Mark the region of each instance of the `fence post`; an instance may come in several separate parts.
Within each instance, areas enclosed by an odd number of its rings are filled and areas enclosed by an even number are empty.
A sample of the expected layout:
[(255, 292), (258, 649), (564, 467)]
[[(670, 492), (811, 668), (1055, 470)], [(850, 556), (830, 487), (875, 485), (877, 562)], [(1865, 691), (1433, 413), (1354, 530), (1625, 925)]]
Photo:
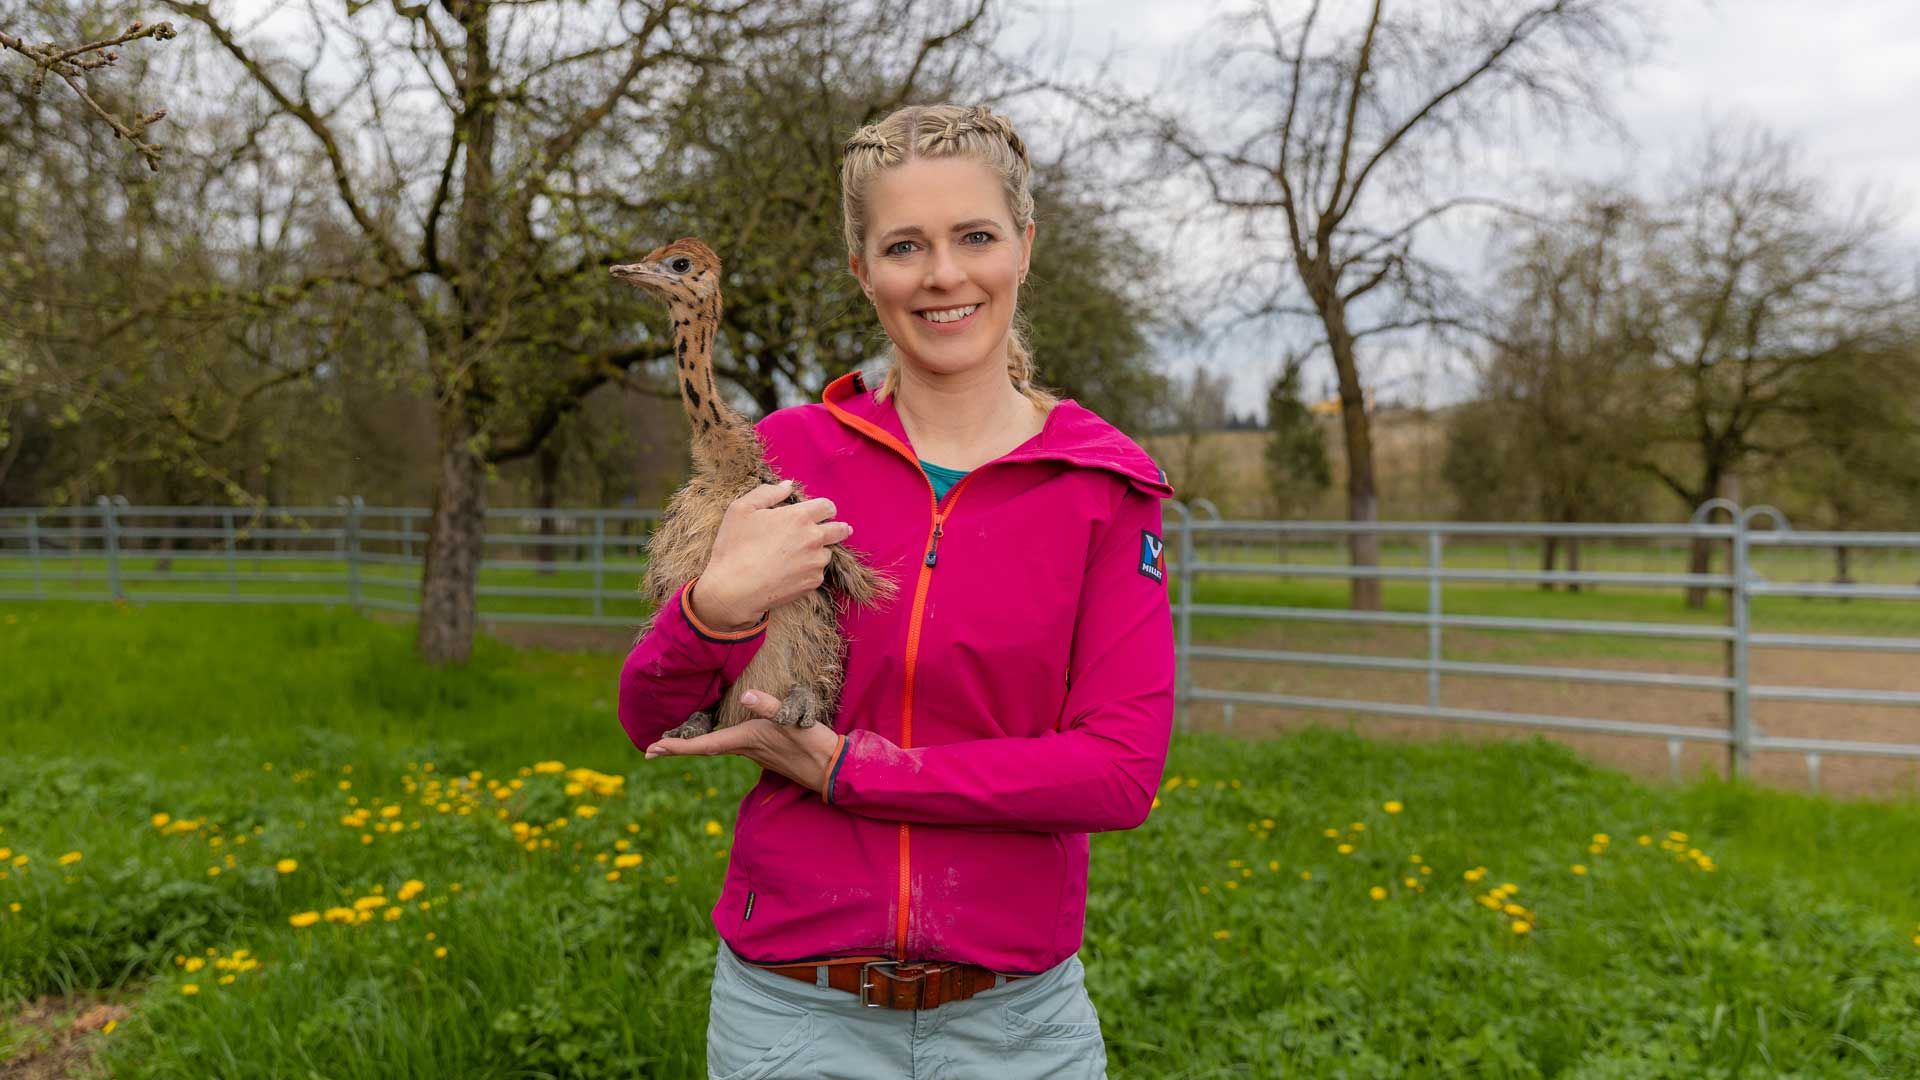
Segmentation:
[(229, 597), (237, 596), (237, 561), (235, 528), (232, 510), (227, 510), (222, 513), (223, 527), (223, 541), (227, 559)]
[(356, 614), (363, 613), (360, 573), (360, 558), (361, 550), (359, 530), (363, 499), (358, 495), (339, 500), (345, 508), (344, 551), (347, 567), (349, 605)]
[(1440, 706), (1440, 665), (1442, 661), (1442, 628), (1440, 620), (1442, 608), (1442, 586), (1439, 572), (1443, 561), (1443, 539), (1439, 528), (1429, 529), (1427, 558), (1428, 568), (1428, 631), (1429, 643), (1428, 686), (1428, 708), (1437, 710)]
[(103, 540), (107, 552), (109, 589), (112, 600), (121, 601), (125, 599), (120, 576), (118, 524), (111, 499), (104, 495), (97, 498), (96, 502), (100, 509), (103, 525)]
[(603, 616), (604, 532), (604, 511), (597, 508), (594, 512), (593, 557), (593, 614), (596, 618)]
[(1748, 586), (1748, 569), (1747, 514), (1736, 510), (1733, 514), (1734, 534), (1731, 543), (1731, 584), (1729, 588), (1729, 621), (1734, 633), (1729, 649), (1729, 676), (1733, 684), (1729, 694), (1731, 716), (1730, 775), (1736, 779), (1750, 778), (1752, 759), (1752, 724), (1749, 688), (1749, 634), (1750, 618)]
[(34, 592), (37, 598), (45, 599), (46, 593), (42, 576), (38, 534), (38, 514), (29, 513), (27, 519), (27, 535), (31, 566), (33, 574)]
[(1176, 702), (1179, 731), (1190, 731), (1191, 653), (1191, 613), (1193, 581), (1193, 542), (1191, 533), (1192, 515), (1188, 506), (1175, 500), (1173, 504), (1180, 517), (1180, 532), (1181, 540), (1178, 573), (1180, 584), (1180, 602), (1177, 612), (1176, 665)]

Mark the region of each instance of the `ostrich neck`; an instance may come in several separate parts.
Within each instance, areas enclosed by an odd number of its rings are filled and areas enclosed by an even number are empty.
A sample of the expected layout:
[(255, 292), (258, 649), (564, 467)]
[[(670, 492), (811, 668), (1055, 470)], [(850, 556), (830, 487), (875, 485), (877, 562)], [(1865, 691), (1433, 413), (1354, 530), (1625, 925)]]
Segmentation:
[(756, 434), (747, 419), (725, 402), (718, 390), (712, 371), (712, 348), (719, 321), (715, 313), (701, 312), (688, 316), (675, 311), (674, 328), (677, 379), (682, 402), (689, 424), (695, 468), (732, 474), (757, 476), (765, 471), (763, 455)]

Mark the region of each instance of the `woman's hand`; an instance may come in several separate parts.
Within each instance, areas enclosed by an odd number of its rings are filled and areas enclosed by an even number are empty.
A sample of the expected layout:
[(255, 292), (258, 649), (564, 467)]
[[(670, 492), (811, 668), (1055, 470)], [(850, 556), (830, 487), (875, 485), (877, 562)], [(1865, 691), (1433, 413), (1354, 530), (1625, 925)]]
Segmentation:
[(732, 501), (722, 518), (707, 565), (699, 577), (691, 602), (696, 615), (704, 622), (723, 630), (742, 629), (756, 622), (759, 614), (820, 587), (831, 556), (830, 546), (851, 536), (852, 525), (832, 520), (836, 509), (830, 499), (816, 498), (785, 506), (779, 504), (791, 491), (792, 481), (759, 486)]
[(736, 755), (745, 757), (818, 793), (824, 788), (828, 768), (840, 738), (827, 726), (818, 724), (803, 728), (771, 722), (781, 703), (769, 694), (748, 690), (740, 700), (752, 715), (752, 719), (690, 739), (661, 739), (646, 748), (644, 757)]

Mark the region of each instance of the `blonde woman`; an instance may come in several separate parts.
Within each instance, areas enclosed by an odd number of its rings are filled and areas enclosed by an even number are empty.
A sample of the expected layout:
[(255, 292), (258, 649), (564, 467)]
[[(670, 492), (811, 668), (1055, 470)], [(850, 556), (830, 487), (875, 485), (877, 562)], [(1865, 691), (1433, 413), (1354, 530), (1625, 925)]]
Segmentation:
[[(672, 600), (628, 657), (620, 681), (620, 722), (648, 757), (737, 753), (765, 767), (739, 808), (727, 875), (712, 914), (719, 940), (710, 1001), (707, 1068), (711, 1078), (811, 1077), (1068, 1078), (1105, 1076), (1105, 1048), (1081, 961), (1090, 832), (1136, 828), (1147, 816), (1163, 770), (1172, 724), (1174, 655), (1161, 537), (1165, 476), (1135, 443), (1088, 409), (1037, 388), (1018, 310), (1036, 235), (1027, 154), (1010, 121), (984, 107), (910, 106), (858, 131), (846, 144), (842, 196), (850, 266), (894, 348), (879, 387), (852, 372), (829, 384), (821, 402), (776, 411), (757, 425), (777, 472), (802, 480), (813, 499), (782, 507), (782, 485), (743, 495), (725, 516), (707, 569)], [(858, 533), (859, 548), (902, 586), (888, 610), (846, 612), (847, 669), (833, 729), (776, 726), (770, 694), (746, 700), (756, 719), (689, 740), (661, 735), (719, 697), (755, 654), (770, 609), (820, 586), (827, 548)]]

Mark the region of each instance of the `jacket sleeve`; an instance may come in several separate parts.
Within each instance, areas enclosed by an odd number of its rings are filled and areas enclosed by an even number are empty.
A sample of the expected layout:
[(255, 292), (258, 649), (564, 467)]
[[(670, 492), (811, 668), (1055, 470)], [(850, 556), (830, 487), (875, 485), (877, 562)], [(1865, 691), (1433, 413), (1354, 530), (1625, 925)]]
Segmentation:
[(1173, 719), (1175, 663), (1173, 632), (1163, 558), (1149, 571), (1142, 555), (1143, 532), (1163, 536), (1160, 499), (1128, 487), (1114, 516), (1095, 545), (1083, 574), (1070, 663), (1074, 674), (1058, 729), (1037, 737), (1001, 737), (905, 750), (872, 730), (846, 732), (831, 766), (823, 794), (830, 803), (860, 815), (898, 821), (1050, 832), (1091, 832), (1135, 828), (1145, 821), (1164, 770)]
[(764, 616), (757, 625), (735, 632), (717, 632), (696, 619), (691, 607), (691, 594), (699, 582), (697, 577), (676, 591), (658, 612), (623, 664), (618, 686), (618, 714), (621, 725), (636, 747), (644, 748), (699, 709), (719, 701), (725, 687), (737, 679), (760, 648), (768, 621)]

